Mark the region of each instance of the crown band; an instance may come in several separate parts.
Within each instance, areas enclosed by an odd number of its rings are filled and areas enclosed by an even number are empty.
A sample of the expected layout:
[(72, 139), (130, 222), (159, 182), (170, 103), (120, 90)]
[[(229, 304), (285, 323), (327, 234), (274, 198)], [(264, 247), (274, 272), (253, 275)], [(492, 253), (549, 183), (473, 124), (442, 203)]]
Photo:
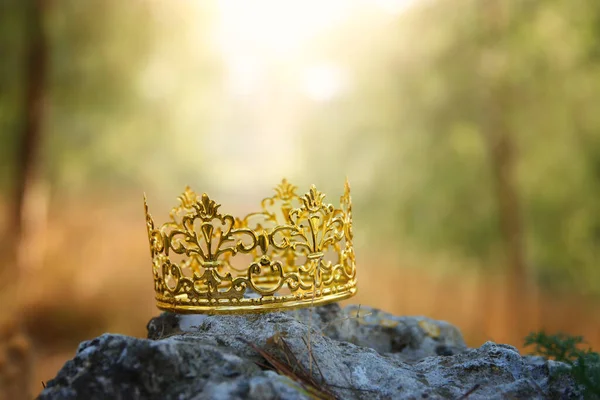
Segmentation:
[(355, 259), (352, 241), (352, 220), (350, 190), (347, 180), (339, 209), (323, 202), (325, 196), (312, 185), (309, 191), (301, 197), (296, 194), (296, 187), (284, 180), (275, 189), (275, 195), (262, 201), (261, 211), (249, 214), (241, 219), (219, 212), (220, 205), (206, 195), (198, 196), (188, 187), (179, 198), (180, 205), (171, 210), (169, 222), (157, 228), (149, 212), (145, 195), (144, 203), (156, 294), (157, 307), (163, 310), (180, 313), (232, 314), (239, 313), (256, 313), (326, 304), (351, 297), (356, 293), (356, 276)]

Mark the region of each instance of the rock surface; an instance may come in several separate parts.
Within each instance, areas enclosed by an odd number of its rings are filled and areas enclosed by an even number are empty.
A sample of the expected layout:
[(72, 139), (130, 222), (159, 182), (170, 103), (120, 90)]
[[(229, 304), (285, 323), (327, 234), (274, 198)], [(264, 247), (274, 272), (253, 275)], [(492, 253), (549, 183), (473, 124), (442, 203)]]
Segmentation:
[(119, 335), (107, 334), (81, 344), (74, 359), (67, 362), (55, 378), (49, 382), (38, 399), (311, 399), (309, 389), (297, 381), (266, 368), (270, 364), (258, 351), (266, 351), (298, 373), (305, 371), (326, 392), (339, 399), (561, 399), (582, 398), (578, 390), (567, 376), (553, 373), (560, 365), (537, 357), (521, 356), (515, 347), (488, 342), (476, 350), (467, 348), (458, 329), (448, 323), (421, 317), (398, 317), (373, 309), (350, 307), (343, 310), (335, 304), (312, 309), (256, 315), (228, 316), (180, 315), (164, 313), (148, 323), (148, 340)]

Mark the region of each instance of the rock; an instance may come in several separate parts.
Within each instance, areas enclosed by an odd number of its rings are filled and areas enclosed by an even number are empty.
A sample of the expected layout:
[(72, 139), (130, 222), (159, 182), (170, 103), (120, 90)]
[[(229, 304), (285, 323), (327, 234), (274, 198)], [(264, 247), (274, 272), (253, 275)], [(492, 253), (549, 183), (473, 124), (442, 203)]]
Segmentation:
[(315, 398), (299, 382), (265, 368), (268, 363), (258, 351), (265, 351), (296, 370), (297, 376), (305, 372), (326, 392), (343, 399), (458, 399), (467, 394), (469, 399), (513, 399), (582, 398), (568, 376), (554, 377), (555, 364), (538, 357), (521, 356), (515, 347), (488, 342), (476, 349), (467, 349), (459, 330), (448, 323), (421, 317), (397, 317), (374, 309), (340, 308), (335, 304), (307, 310), (236, 316), (179, 315), (164, 313), (148, 323), (148, 340), (107, 334), (81, 344), (74, 359), (67, 362), (54, 380), (50, 380), (38, 399), (99, 399), (112, 398), (135, 399), (303, 399)]
[(286, 397), (300, 399), (306, 398), (293, 388), (298, 385), (287, 378), (268, 371), (263, 371), (253, 362), (217, 347), (200, 343), (192, 337), (175, 336), (157, 341), (117, 335), (105, 334), (93, 340), (81, 344), (74, 359), (67, 362), (55, 379), (49, 382), (39, 398), (44, 399), (150, 399), (154, 398), (175, 399), (235, 399), (239, 398), (270, 399), (276, 395), (285, 393)]
[(342, 311), (337, 303), (312, 310), (299, 310), (301, 317), (312, 316), (312, 322), (328, 336), (336, 340), (350, 342), (361, 346), (373, 348), (380, 353), (393, 353), (404, 362), (416, 362), (426, 357), (440, 355), (446, 356), (456, 354), (465, 351), (467, 347), (459, 330), (452, 325), (444, 321), (439, 321), (424, 317), (398, 317), (374, 308), (350, 306)]
[[(319, 333), (337, 341), (345, 341), (365, 347), (369, 347), (381, 353), (392, 353), (401, 360), (407, 362), (414, 362), (429, 356), (457, 354), (468, 349), (459, 330), (449, 323), (422, 317), (398, 317), (374, 308), (350, 306), (343, 310), (336, 303), (328, 305), (285, 312)], [(159, 317), (152, 319), (148, 325), (148, 337), (154, 339), (183, 332), (195, 332), (197, 326), (201, 326), (207, 315), (190, 315), (180, 316), (169, 313), (164, 313)]]

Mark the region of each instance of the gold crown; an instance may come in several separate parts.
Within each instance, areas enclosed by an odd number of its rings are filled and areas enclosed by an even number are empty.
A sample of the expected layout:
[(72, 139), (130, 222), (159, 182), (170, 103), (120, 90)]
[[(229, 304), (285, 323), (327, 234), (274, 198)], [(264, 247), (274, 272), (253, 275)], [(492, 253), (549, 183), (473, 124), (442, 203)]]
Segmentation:
[(352, 241), (352, 221), (350, 189), (347, 180), (339, 209), (324, 202), (325, 195), (312, 186), (308, 192), (301, 197), (296, 194), (296, 187), (284, 180), (275, 189), (275, 195), (261, 201), (261, 211), (249, 214), (241, 219), (219, 212), (219, 205), (205, 194), (199, 196), (188, 187), (179, 198), (180, 205), (171, 210), (169, 222), (157, 228), (149, 212), (145, 195), (144, 202), (154, 277), (157, 305), (162, 310), (180, 313), (202, 313), (217, 314), (256, 313), (323, 304), (348, 298), (356, 293), (356, 278), (355, 259)]

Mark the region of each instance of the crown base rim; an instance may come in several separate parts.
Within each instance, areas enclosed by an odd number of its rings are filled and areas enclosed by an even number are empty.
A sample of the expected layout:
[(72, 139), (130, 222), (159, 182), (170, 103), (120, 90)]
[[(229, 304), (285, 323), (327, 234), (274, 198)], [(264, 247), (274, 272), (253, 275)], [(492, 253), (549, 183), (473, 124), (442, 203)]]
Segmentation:
[(260, 314), (279, 311), (284, 311), (309, 307), (314, 306), (320, 306), (347, 299), (357, 294), (357, 287), (352, 287), (344, 291), (315, 298), (311, 297), (299, 300), (288, 300), (281, 302), (272, 302), (244, 304), (230, 305), (201, 305), (195, 304), (191, 305), (179, 304), (175, 304), (158, 300), (156, 305), (160, 310), (179, 314), (197, 314), (220, 315), (247, 314)]

